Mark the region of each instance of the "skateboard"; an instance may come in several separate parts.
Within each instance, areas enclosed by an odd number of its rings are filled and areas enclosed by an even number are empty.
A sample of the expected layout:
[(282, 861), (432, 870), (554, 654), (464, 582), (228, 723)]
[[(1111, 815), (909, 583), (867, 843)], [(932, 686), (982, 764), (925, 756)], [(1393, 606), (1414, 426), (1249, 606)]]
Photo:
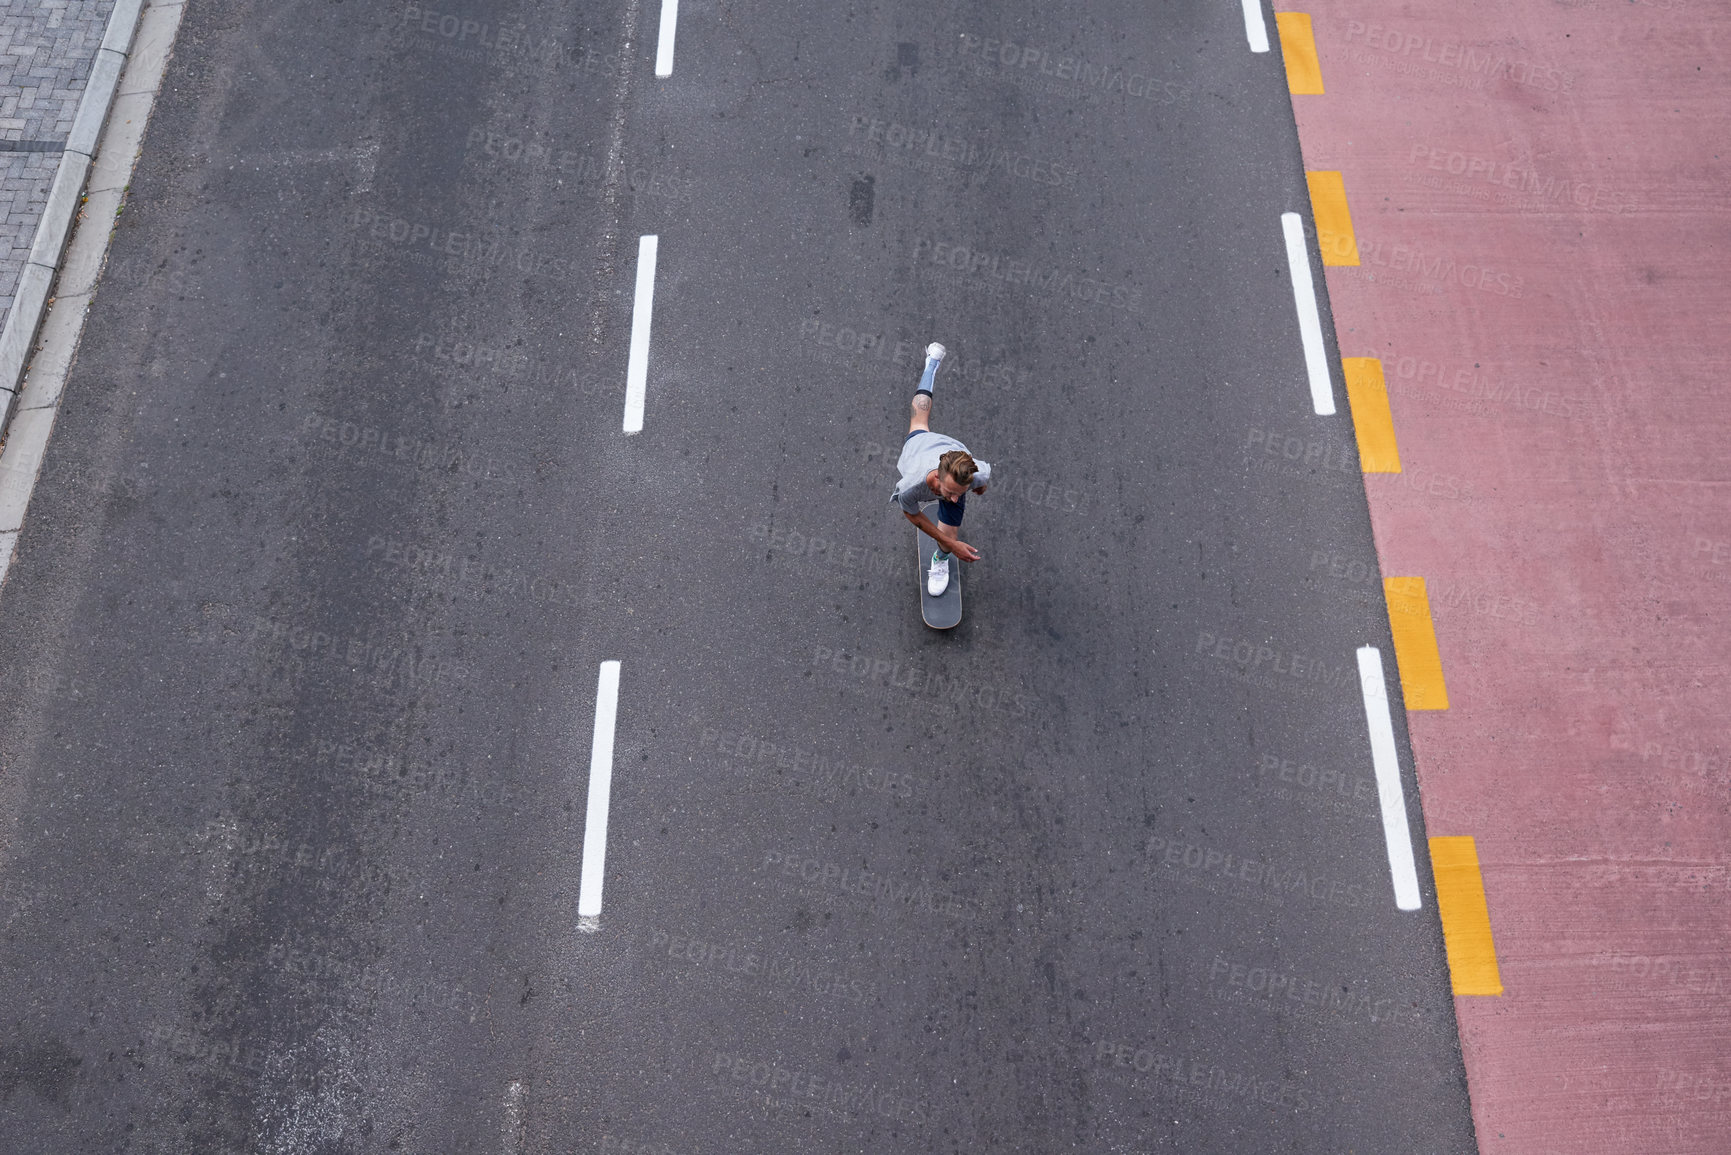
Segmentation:
[[(961, 573), (963, 563), (958, 559), (952, 558), (950, 581), (944, 593), (936, 598), (928, 594), (926, 584), (927, 568), (931, 555), (938, 545), (933, 539), (915, 527), (917, 562), (916, 573), (921, 603), (922, 618), (928, 627), (941, 630), (953, 628), (962, 618)], [(921, 508), (930, 517), (936, 517), (936, 503), (924, 503)]]

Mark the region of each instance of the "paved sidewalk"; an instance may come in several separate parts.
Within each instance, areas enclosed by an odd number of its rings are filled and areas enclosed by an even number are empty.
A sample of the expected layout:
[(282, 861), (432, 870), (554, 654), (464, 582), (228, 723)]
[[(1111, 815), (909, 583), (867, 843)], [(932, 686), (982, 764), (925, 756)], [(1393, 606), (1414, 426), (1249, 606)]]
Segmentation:
[(115, 0), (5, 0), (0, 3), (0, 324), (10, 311), (20, 272), (27, 256), (113, 5)]
[(1517, 7), (1480, 0), (1394, 9), (1364, 0), (1294, 1), (1312, 16), (1325, 94), (1294, 96), (1307, 169), (1341, 173), (1361, 263), (1327, 269), (1341, 355), (1381, 358), (1404, 472), (1366, 477), (1382, 572), (1426, 579), (1448, 691), (1448, 708), (1410, 715), (1428, 834), (1476, 838), (1505, 994), (1457, 998), (1457, 1008), (1479, 1141), (1485, 1153), (1723, 1155), (1731, 1132), (1731, 846), (1726, 695), (1731, 679), (1731, 505), (1723, 442), (1731, 414), (1727, 391), (1731, 158), (1721, 130), (1731, 98), (1731, 7), (1689, 0), (1578, 0)]

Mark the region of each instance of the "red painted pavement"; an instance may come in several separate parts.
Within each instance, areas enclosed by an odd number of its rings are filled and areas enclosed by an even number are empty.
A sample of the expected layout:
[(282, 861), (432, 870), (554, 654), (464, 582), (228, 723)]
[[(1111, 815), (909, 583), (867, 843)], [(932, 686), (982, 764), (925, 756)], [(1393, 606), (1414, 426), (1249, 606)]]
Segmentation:
[(1343, 356), (1382, 357), (1405, 474), (1366, 478), (1383, 573), (1427, 578), (1452, 709), (1410, 715), (1428, 832), (1476, 836), (1506, 995), (1456, 999), (1475, 1115), (1483, 1152), (1731, 1153), (1731, 454), (1731, 2), (1694, 0), (1392, 4), (1370, 0), (1322, 0), (1286, 6), (1312, 14), (1327, 95), (1294, 98), (1307, 168), (1341, 170), (1364, 264), (1326, 274)]

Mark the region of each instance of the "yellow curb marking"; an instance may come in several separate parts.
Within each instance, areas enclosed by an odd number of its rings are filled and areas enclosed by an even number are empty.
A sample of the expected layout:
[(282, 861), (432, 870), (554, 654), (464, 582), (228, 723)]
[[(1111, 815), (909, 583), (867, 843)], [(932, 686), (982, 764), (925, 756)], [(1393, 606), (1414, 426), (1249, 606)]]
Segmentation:
[(1302, 12), (1278, 12), (1275, 16), (1291, 95), (1323, 95), (1324, 89), (1310, 15)]
[(1497, 962), (1480, 866), (1473, 836), (1431, 837), (1429, 843), (1439, 908), (1454, 994), (1500, 996), (1504, 991)]
[(1317, 231), (1320, 253), (1324, 266), (1359, 266), (1360, 259), (1346, 198), (1342, 174), (1337, 171), (1313, 171), (1306, 174)]
[(1365, 473), (1401, 473), (1401, 467), (1388, 395), (1381, 361), (1377, 358), (1343, 358), (1342, 363), (1362, 469)]
[(1438, 646), (1423, 576), (1404, 576), (1384, 578), (1385, 596), (1404, 700), (1408, 710), (1443, 710), (1449, 707)]

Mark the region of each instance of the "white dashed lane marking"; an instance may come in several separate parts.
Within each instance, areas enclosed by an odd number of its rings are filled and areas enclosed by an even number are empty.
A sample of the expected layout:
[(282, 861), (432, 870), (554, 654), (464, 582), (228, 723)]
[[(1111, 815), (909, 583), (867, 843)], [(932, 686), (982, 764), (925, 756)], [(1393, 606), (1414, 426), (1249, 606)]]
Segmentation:
[(626, 434), (639, 433), (643, 427), (656, 266), (658, 253), (658, 235), (643, 235), (640, 240), (630, 341), (623, 427)]
[(596, 700), (578, 908), (579, 929), (591, 932), (598, 930), (602, 903), (615, 729), (622, 663), (614, 659), (600, 663)]
[(1411, 837), (1380, 650), (1372, 645), (1357, 649), (1358, 668), (1373, 758), (1373, 764), (1397, 908), (1404, 911), (1418, 910), (1421, 904)]
[(1249, 45), (1254, 53), (1266, 53), (1271, 49), (1265, 20), (1262, 10), (1260, 0), (1241, 0)]
[(1282, 213), (1281, 219), (1311, 394), (1315, 413), (1319, 415), (1331, 415), (1336, 412), (1319, 314), (1301, 216), (1295, 212)]
[(662, 0), (655, 70), (655, 76), (662, 78), (669, 77), (672, 73), (678, 6), (678, 0)]

